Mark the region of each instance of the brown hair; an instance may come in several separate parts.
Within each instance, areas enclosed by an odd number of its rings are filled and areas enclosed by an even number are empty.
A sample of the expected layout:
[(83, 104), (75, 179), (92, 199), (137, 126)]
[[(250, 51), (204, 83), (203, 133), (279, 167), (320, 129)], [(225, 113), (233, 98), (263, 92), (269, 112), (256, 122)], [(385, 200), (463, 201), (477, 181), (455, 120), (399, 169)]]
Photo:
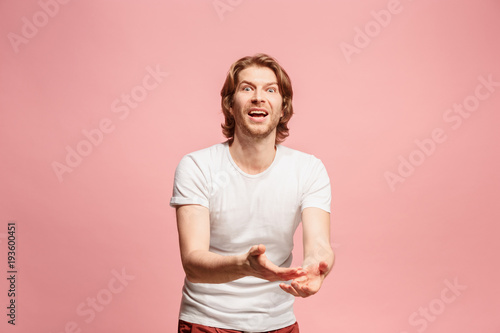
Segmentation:
[(287, 125), (293, 114), (293, 109), (292, 102), (293, 92), (290, 78), (284, 69), (278, 63), (275, 59), (265, 54), (260, 53), (253, 56), (247, 56), (240, 59), (231, 65), (221, 91), (221, 105), (225, 120), (221, 125), (223, 133), (230, 144), (234, 140), (235, 121), (229, 110), (233, 103), (233, 99), (238, 83), (238, 74), (243, 70), (251, 66), (266, 67), (272, 69), (277, 78), (278, 88), (283, 100), (282, 106), (284, 114), (281, 118), (277, 126), (276, 137), (276, 144), (284, 141), (289, 134), (289, 130)]

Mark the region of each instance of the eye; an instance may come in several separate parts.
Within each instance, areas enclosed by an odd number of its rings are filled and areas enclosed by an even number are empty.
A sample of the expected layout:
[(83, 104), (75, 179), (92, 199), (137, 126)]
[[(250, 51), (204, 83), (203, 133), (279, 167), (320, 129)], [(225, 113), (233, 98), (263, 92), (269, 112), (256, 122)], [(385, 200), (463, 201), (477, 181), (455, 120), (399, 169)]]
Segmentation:
[(251, 91), (252, 90), (251, 87), (247, 86), (245, 88), (244, 86), (242, 90), (245, 91)]
[(273, 93), (274, 93), (278, 90), (275, 88), (268, 88), (267, 91)]

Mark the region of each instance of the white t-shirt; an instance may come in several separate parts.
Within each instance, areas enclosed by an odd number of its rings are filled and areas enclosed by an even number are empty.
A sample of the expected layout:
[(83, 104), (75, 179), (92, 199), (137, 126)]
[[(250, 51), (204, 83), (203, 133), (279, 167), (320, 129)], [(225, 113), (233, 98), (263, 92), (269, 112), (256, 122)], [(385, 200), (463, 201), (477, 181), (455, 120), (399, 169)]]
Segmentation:
[[(293, 235), (301, 220), (301, 211), (307, 207), (317, 207), (330, 213), (331, 194), (329, 177), (322, 162), (315, 157), (280, 145), (276, 146), (276, 154), (273, 163), (262, 173), (251, 175), (244, 172), (238, 167), (230, 155), (227, 141), (184, 156), (176, 169), (171, 206), (196, 204), (208, 207), (210, 218), (210, 251), (222, 255), (235, 255), (245, 253), (254, 245), (261, 244), (266, 245), (266, 255), (275, 264), (282, 267), (290, 267), (292, 261)], [(296, 321), (293, 311), (294, 296), (281, 290), (278, 282), (272, 282), (254, 277), (246, 277), (226, 283), (218, 284), (192, 283), (185, 278), (179, 319), (189, 322), (214, 327), (246, 331), (265, 331), (274, 330), (291, 325)]]

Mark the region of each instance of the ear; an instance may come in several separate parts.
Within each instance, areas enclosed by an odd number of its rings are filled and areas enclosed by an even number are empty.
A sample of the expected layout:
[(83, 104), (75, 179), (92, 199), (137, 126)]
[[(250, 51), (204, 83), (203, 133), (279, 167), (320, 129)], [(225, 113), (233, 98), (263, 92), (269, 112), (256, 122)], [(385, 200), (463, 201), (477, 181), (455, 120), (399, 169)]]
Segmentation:
[(233, 103), (230, 99), (229, 103), (229, 107), (228, 110), (230, 114), (230, 115), (234, 117), (234, 113), (233, 109), (232, 105), (233, 107)]
[(287, 97), (284, 97), (282, 101), (282, 104), (281, 117), (284, 117), (286, 109), (287, 109)]

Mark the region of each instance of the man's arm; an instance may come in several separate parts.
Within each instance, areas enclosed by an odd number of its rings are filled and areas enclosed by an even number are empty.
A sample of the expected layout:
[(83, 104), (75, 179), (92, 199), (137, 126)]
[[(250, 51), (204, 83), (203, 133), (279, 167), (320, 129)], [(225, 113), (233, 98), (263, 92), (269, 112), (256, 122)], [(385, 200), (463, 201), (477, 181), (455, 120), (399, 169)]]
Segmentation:
[(307, 275), (298, 278), (292, 281), (291, 285), (281, 283), (280, 286), (283, 290), (295, 296), (306, 297), (310, 296), (319, 291), (324, 279), (328, 274), (332, 268), (334, 263), (334, 254), (330, 244), (330, 214), (319, 208), (310, 207), (304, 209), (302, 213), (303, 237), (304, 260), (303, 267), (307, 269)]
[(269, 261), (265, 254), (265, 245), (253, 245), (247, 253), (231, 256), (224, 256), (209, 251), (210, 237), (210, 231), (209, 210), (205, 207), (198, 205), (184, 205), (176, 207), (177, 223), (182, 264), (188, 280), (194, 283), (223, 283), (231, 281), (247, 276), (253, 276), (272, 281), (287, 281), (305, 275), (306, 271), (301, 268), (282, 268)]

